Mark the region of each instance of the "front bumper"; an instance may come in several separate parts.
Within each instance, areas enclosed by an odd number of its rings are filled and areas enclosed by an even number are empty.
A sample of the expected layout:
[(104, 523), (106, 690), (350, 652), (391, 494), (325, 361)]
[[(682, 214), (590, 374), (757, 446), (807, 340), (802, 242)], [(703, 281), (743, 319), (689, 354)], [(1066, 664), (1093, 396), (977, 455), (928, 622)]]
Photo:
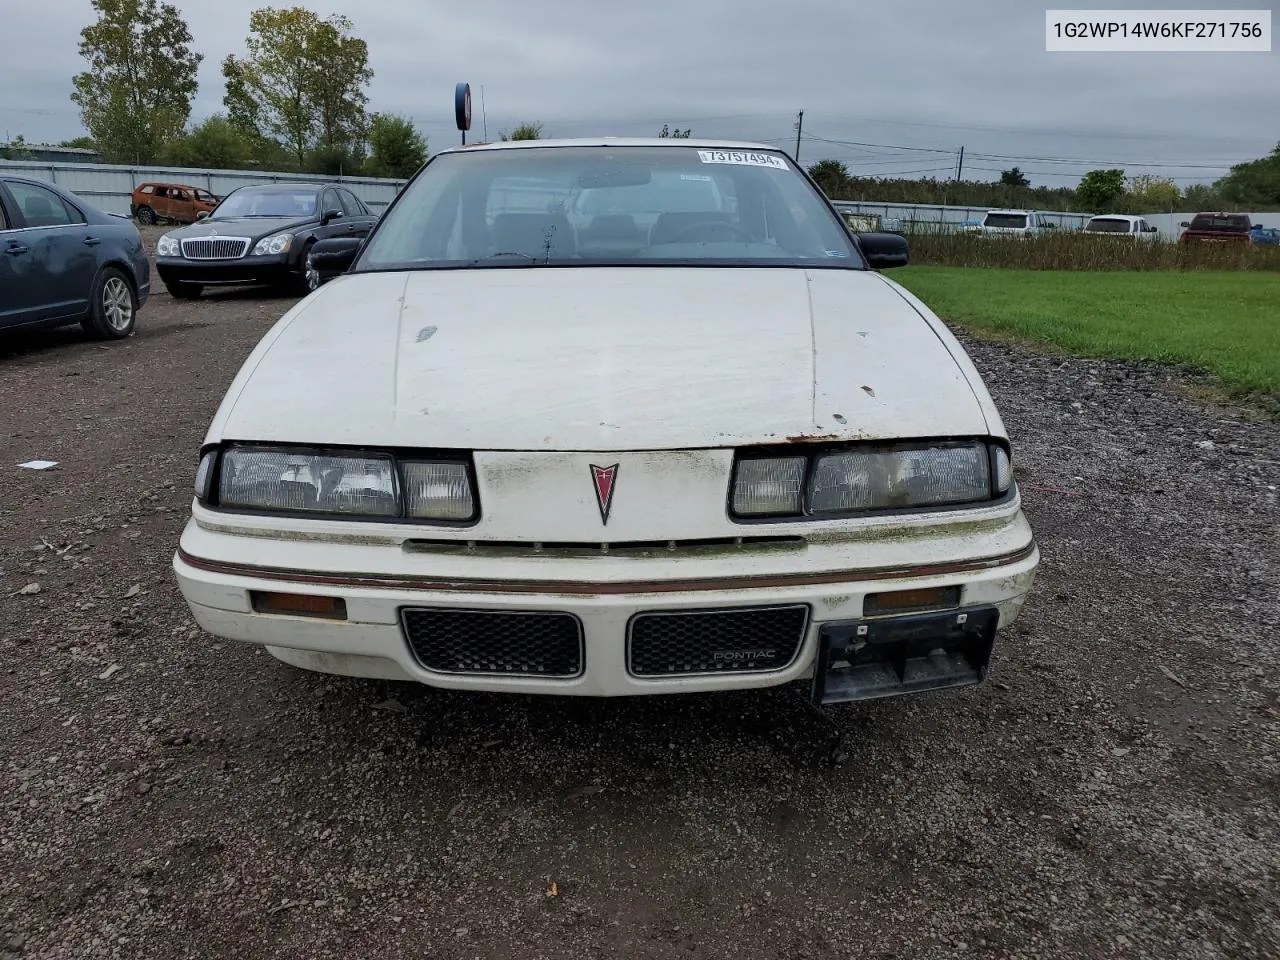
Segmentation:
[[(772, 566), (754, 557), (745, 576), (723, 559), (608, 558), (554, 568), (517, 559), (426, 557), (389, 544), (273, 539), (220, 529), (199, 519), (190, 520), (173, 563), (180, 587), (199, 626), (215, 636), (268, 646), (274, 655), (298, 666), (337, 674), (415, 681), (441, 688), (589, 696), (662, 694), (775, 686), (811, 676), (825, 637), (866, 622), (884, 624), (901, 618), (864, 619), (864, 601), (868, 593), (936, 587), (960, 587), (959, 605), (949, 615), (989, 609), (993, 630), (1014, 621), (1032, 584), (1040, 556), (1021, 513), (980, 538), (966, 537), (967, 558), (943, 557), (926, 543), (911, 563), (901, 563), (900, 542), (810, 542), (800, 557)], [(565, 614), (581, 623), (582, 661), (577, 675), (553, 677), (448, 672), (425, 668), (411, 648), (401, 618), (406, 609), (504, 613), (518, 611)], [(809, 611), (795, 655), (776, 669), (654, 676), (635, 673), (627, 650), (633, 619), (642, 614), (740, 610), (801, 604)], [(345, 620), (258, 612), (251, 595), (253, 591), (342, 598)], [(930, 688), (909, 683), (904, 673), (898, 688), (881, 681), (874, 697)], [(978, 681), (985, 673), (985, 659), (971, 677), (956, 676), (934, 688)], [(820, 702), (865, 696), (816, 696)], [(582, 574), (593, 567), (602, 573), (598, 579)]]
[(278, 284), (298, 277), (297, 265), (292, 262), (288, 253), (275, 256), (248, 256), (232, 260), (194, 260), (178, 257), (157, 258), (156, 269), (164, 283), (188, 283), (212, 286), (224, 285)]

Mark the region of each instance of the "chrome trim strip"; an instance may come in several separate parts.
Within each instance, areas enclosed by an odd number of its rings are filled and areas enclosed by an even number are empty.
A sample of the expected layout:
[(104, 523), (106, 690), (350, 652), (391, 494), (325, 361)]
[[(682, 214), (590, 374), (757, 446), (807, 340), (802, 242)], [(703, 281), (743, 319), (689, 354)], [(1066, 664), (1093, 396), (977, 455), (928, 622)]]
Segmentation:
[(992, 557), (927, 565), (872, 568), (831, 572), (695, 579), (601, 582), (590, 581), (446, 579), (378, 574), (326, 573), (224, 562), (195, 557), (179, 547), (176, 556), (189, 566), (212, 573), (294, 583), (304, 583), (340, 587), (360, 587), (428, 591), (591, 596), (694, 592), (820, 585), (947, 575), (989, 569), (1018, 563), (1032, 556), (1037, 548), (1034, 540), (1017, 551)]

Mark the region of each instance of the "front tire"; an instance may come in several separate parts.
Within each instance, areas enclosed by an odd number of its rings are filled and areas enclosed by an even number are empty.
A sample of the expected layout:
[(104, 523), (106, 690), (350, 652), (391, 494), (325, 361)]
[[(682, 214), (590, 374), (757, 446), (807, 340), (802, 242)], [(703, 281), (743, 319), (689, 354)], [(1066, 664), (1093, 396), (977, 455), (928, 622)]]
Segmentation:
[(134, 329), (138, 307), (136, 295), (128, 278), (122, 271), (114, 267), (108, 267), (99, 272), (92, 286), (89, 312), (81, 324), (86, 333), (98, 339), (122, 339), (131, 335)]
[(309, 258), (314, 242), (307, 242), (302, 251), (299, 263), (299, 276), (291, 279), (290, 286), (295, 295), (305, 297), (319, 287), (318, 274), (309, 268)]
[(140, 224), (147, 225), (153, 225), (157, 222), (157, 218), (153, 209), (148, 206), (142, 206), (137, 211), (136, 218)]
[(164, 286), (171, 296), (176, 299), (196, 299), (200, 297), (203, 287), (199, 284), (177, 281), (164, 281)]

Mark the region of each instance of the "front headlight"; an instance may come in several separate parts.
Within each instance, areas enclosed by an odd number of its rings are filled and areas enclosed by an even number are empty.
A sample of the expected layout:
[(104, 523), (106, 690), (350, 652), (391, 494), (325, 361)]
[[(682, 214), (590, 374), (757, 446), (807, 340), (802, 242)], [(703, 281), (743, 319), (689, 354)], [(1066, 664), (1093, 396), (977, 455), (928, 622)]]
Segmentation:
[(232, 448), (223, 455), (218, 488), (218, 503), (223, 506), (290, 512), (395, 516), (399, 510), (393, 462), (389, 456), (337, 456), (254, 448)]
[(732, 500), (733, 514), (743, 517), (788, 516), (833, 517), (850, 513), (973, 504), (1003, 498), (1013, 485), (1008, 451), (1002, 444), (977, 441), (946, 441), (926, 444), (871, 445), (815, 453), (807, 456), (741, 457), (736, 464)]
[(245, 446), (231, 446), (220, 453), (211, 451), (202, 458), (196, 477), (196, 496), (206, 504), (233, 510), (258, 510), (287, 514), (378, 517), (465, 522), (476, 516), (476, 501), (469, 460), (399, 460), (391, 454)]
[(293, 235), (289, 233), (283, 233), (260, 239), (253, 249), (253, 255), (276, 255), (286, 252), (290, 249)]
[(181, 253), (179, 241), (171, 235), (167, 234), (161, 237), (157, 242), (156, 251), (157, 256), (166, 257), (172, 257), (181, 256)]
[(917, 507), (967, 503), (991, 498), (989, 455), (985, 444), (976, 444), (890, 450), (851, 451), (819, 457), (815, 463), (809, 489), (809, 512), (818, 515), (877, 509)]

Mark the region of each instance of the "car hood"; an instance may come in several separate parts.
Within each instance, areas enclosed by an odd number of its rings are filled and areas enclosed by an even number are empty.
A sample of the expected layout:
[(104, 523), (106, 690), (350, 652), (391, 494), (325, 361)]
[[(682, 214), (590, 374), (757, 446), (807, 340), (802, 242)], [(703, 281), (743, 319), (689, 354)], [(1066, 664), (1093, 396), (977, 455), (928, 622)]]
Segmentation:
[(258, 238), (281, 232), (298, 228), (317, 221), (315, 217), (287, 218), (242, 217), (198, 221), (172, 232), (181, 239), (213, 236)]
[(714, 267), (570, 268), (547, 267), (342, 275), (299, 304), (265, 336), (235, 379), (209, 432), (209, 439), (497, 450), (653, 450), (850, 439), (981, 435), (1002, 429), (971, 363), (941, 323), (900, 287), (871, 271)]

